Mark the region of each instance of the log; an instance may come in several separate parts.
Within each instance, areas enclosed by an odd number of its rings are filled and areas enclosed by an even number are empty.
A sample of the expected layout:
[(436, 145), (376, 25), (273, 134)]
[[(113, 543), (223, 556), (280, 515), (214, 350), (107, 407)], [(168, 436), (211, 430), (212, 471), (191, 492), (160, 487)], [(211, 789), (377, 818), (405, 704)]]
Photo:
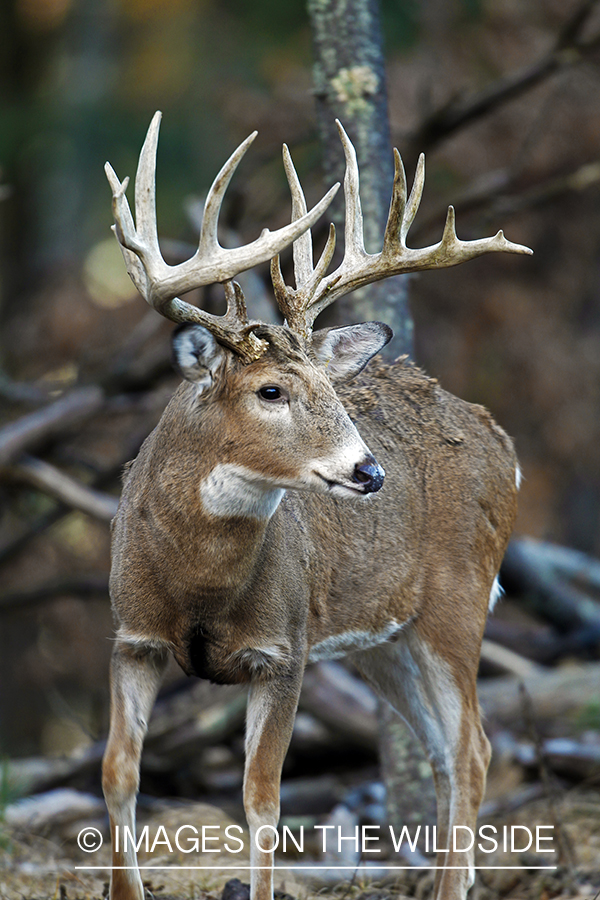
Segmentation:
[(546, 765), (557, 774), (576, 780), (585, 780), (590, 783), (600, 783), (600, 741), (587, 743), (566, 738), (554, 738), (543, 741), (539, 749), (529, 744), (517, 743), (514, 749), (513, 756), (516, 761), (526, 768), (539, 768), (540, 754)]
[(46, 462), (25, 454), (20, 460), (4, 470), (9, 477), (23, 481), (48, 494), (67, 506), (84, 512), (101, 521), (110, 522), (117, 512), (118, 498), (94, 489), (75, 479)]
[(525, 677), (537, 674), (541, 674), (545, 670), (540, 666), (510, 649), (492, 641), (486, 638), (482, 641), (481, 656), (481, 660), (506, 673), (521, 677)]
[(375, 752), (377, 747), (378, 732), (377, 715), (377, 698), (371, 689), (359, 678), (352, 674), (338, 662), (320, 662), (306, 669), (298, 708), (307, 711), (337, 735), (341, 735), (362, 747)]
[(224, 742), (244, 725), (248, 689), (240, 685), (215, 686), (205, 681), (198, 680), (159, 699), (152, 716), (144, 746), (149, 756), (156, 760), (158, 756), (169, 769), (182, 760), (191, 758), (205, 747)]
[(568, 716), (588, 705), (597, 703), (600, 690), (600, 663), (595, 662), (545, 671), (521, 678), (508, 676), (481, 682), (478, 689), (480, 703), (485, 717), (494, 724), (517, 731), (519, 723), (523, 721), (523, 729), (527, 729), (521, 692), (522, 683), (530, 698), (536, 725), (554, 720), (562, 716)]
[[(510, 542), (503, 563), (502, 570), (503, 580), (507, 586), (513, 585), (526, 595), (522, 601), (525, 607), (552, 624), (564, 634), (562, 647), (565, 652), (576, 653), (591, 649), (596, 650), (600, 643), (600, 604), (592, 599), (586, 591), (590, 589), (597, 590), (600, 586), (600, 561), (574, 550), (530, 539), (521, 539)], [(584, 585), (584, 589), (573, 586), (572, 580)]]
[(90, 417), (100, 410), (104, 402), (104, 392), (96, 385), (73, 390), (53, 403), (22, 417), (0, 429), (0, 465), (5, 465), (11, 462), (24, 452), (38, 446), (75, 423)]
[(550, 665), (566, 655), (565, 634), (560, 634), (548, 624), (534, 622), (530, 625), (509, 621), (493, 615), (487, 619), (485, 631), (485, 638), (497, 645), (510, 649), (528, 660), (545, 665)]

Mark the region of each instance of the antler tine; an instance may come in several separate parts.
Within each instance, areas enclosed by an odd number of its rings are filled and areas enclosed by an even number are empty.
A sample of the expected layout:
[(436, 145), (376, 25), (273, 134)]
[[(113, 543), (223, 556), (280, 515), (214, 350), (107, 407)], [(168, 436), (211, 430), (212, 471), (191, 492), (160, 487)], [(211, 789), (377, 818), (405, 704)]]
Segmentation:
[(129, 181), (127, 176), (122, 183), (118, 178), (111, 165), (107, 162), (105, 166), (105, 172), (113, 193), (112, 209), (115, 222), (112, 229), (116, 236), (122, 252), (128, 273), (139, 292), (144, 296), (146, 295), (146, 278), (144, 269), (136, 253), (129, 249), (134, 246), (138, 247), (133, 219), (125, 194)]
[(344, 181), (345, 211), (345, 240), (344, 263), (348, 264), (351, 258), (363, 259), (367, 255), (364, 246), (363, 218), (360, 198), (359, 169), (355, 149), (340, 121), (336, 119), (336, 123), (345, 154), (346, 168)]
[[(296, 286), (308, 280), (313, 270), (313, 251), (310, 230), (308, 230), (293, 243), (293, 255)], [(290, 189), (292, 201), (292, 221), (296, 221), (306, 214), (307, 208), (305, 197), (296, 171), (292, 161), (288, 146), (283, 144), (283, 156), (284, 168)]]
[(153, 117), (141, 150), (135, 181), (135, 202), (136, 230), (149, 261), (160, 256), (156, 217), (155, 180), (157, 147), (162, 114), (158, 110)]
[(199, 243), (199, 253), (208, 252), (216, 248), (220, 249), (217, 233), (218, 229), (218, 220), (224, 195), (234, 173), (246, 152), (257, 136), (258, 132), (254, 131), (238, 147), (223, 166), (214, 180), (208, 192), (205, 203)]
[[(193, 322), (203, 325), (213, 332), (219, 341), (232, 349), (246, 361), (258, 358), (266, 348), (265, 342), (258, 340), (252, 332), (260, 323), (248, 323), (244, 303), (228, 304), (228, 313), (224, 317), (213, 316), (178, 298), (178, 294), (215, 282), (228, 282), (237, 274), (272, 258), (303, 235), (327, 208), (340, 185), (335, 185), (309, 213), (305, 206), (290, 224), (272, 233), (266, 228), (254, 242), (239, 248), (222, 248), (218, 242), (217, 231), (219, 213), (225, 191), (239, 163), (256, 135), (255, 131), (234, 151), (213, 182), (207, 198), (198, 249), (192, 258), (176, 266), (170, 266), (164, 260), (160, 251), (156, 222), (155, 191), (156, 154), (161, 115), (158, 111), (152, 120), (140, 154), (135, 189), (136, 223), (125, 196), (128, 178), (121, 182), (108, 162), (105, 169), (113, 195), (114, 230), (121, 247), (129, 275), (148, 303), (164, 316), (176, 322)], [(242, 297), (240, 288), (236, 288), (236, 297)]]
[(406, 205), (406, 209), (403, 217), (400, 231), (401, 241), (405, 246), (405, 240), (419, 208), (424, 187), (425, 173), (425, 157), (422, 152), (419, 156), (412, 188)]
[[(296, 289), (286, 286), (282, 275), (279, 254), (271, 262), (271, 275), (276, 301), (289, 327), (296, 332), (308, 337), (314, 320), (307, 313), (316, 290), (322, 281), (329, 266), (335, 249), (335, 228), (331, 223), (327, 242), (317, 265), (313, 269), (313, 251), (310, 230), (306, 231), (293, 245), (294, 273)], [(306, 200), (287, 145), (283, 144), (284, 166), (292, 199), (292, 221), (298, 221), (306, 212)]]
[[(340, 123), (336, 121), (344, 150), (346, 165), (344, 188), (346, 205), (345, 228), (345, 248), (343, 260), (335, 271), (326, 276), (321, 264), (330, 252), (329, 259), (333, 253), (331, 238), (321, 260), (315, 269), (295, 291), (284, 285), (280, 270), (276, 273), (277, 279), (276, 293), (283, 295), (295, 305), (292, 327), (307, 337), (319, 313), (337, 299), (358, 288), (394, 275), (441, 267), (450, 267), (489, 252), (533, 253), (529, 248), (508, 241), (501, 230), (493, 237), (462, 242), (456, 235), (454, 208), (449, 207), (443, 234), (440, 242), (427, 248), (414, 249), (406, 247), (406, 237), (420, 205), (424, 184), (425, 170), (423, 153), (419, 158), (412, 189), (407, 199), (406, 176), (400, 154), (395, 149), (395, 174), (389, 213), (384, 235), (382, 252), (370, 255), (364, 248), (363, 223), (359, 190), (359, 173), (355, 149)], [(320, 281), (316, 280), (317, 270), (322, 273)]]
[(394, 147), (394, 180), (389, 212), (384, 235), (383, 247), (385, 252), (396, 241), (397, 237), (401, 232), (401, 228), (405, 215), (407, 196), (407, 185), (405, 169), (399, 151)]

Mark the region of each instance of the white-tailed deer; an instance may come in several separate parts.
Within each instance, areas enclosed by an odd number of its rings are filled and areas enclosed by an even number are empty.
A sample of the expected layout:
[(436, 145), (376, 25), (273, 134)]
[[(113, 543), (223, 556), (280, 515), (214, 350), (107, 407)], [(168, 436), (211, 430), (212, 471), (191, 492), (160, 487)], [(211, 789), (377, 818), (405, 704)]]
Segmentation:
[[(224, 191), (252, 136), (231, 157), (208, 192), (198, 252), (191, 260), (171, 268), (160, 255), (155, 219), (154, 176), (160, 114), (156, 114), (142, 150), (137, 174), (135, 225), (124, 195), (126, 187), (107, 166), (114, 199), (115, 229), (131, 277), (148, 302), (163, 315), (183, 325), (174, 334), (174, 356), (184, 380), (127, 474), (113, 529), (111, 593), (118, 628), (111, 670), (111, 727), (103, 765), (103, 785), (113, 833), (116, 826), (134, 828), (140, 757), (147, 723), (169, 652), (186, 673), (221, 683), (249, 682), (243, 799), (251, 835), (251, 900), (272, 900), (272, 855), (263, 829), (260, 850), (253, 841), (257, 828), (278, 823), (280, 774), (292, 730), (304, 669), (309, 661), (348, 655), (370, 684), (401, 714), (424, 744), (433, 768), (438, 804), (438, 840), (441, 847), (455, 824), (474, 828), (491, 750), (480, 723), (476, 687), (478, 660), (488, 605), (498, 591), (496, 577), (515, 518), (518, 468), (511, 441), (483, 408), (458, 400), (408, 362), (366, 364), (392, 336), (387, 325), (372, 323), (312, 332), (312, 324), (322, 308), (357, 287), (394, 274), (456, 264), (489, 251), (531, 252), (497, 236), (465, 243), (456, 237), (451, 207), (441, 242), (429, 248), (408, 250), (405, 237), (418, 209), (424, 177), (421, 159), (409, 199), (398, 151), (393, 195), (381, 253), (372, 256), (364, 250), (356, 154), (343, 129), (339, 128), (346, 158), (346, 226), (344, 259), (332, 274), (326, 274), (334, 249), (334, 227), (321, 258), (313, 269), (310, 226), (327, 206), (335, 188), (309, 213), (286, 147), (284, 161), (292, 196), (292, 224), (239, 249), (224, 249), (217, 242), (217, 219)], [(275, 256), (293, 241), (296, 288), (286, 287), (276, 258), (271, 268), (276, 299), (286, 321), (283, 327), (248, 321), (242, 292), (231, 280), (238, 272)], [(473, 853), (445, 853), (438, 861), (434, 893), (439, 900), (463, 899), (473, 879)], [(125, 852), (113, 842), (112, 900), (143, 900), (144, 893), (131, 843)], [(228, 305), (225, 316), (212, 316), (177, 298), (177, 294), (211, 282), (224, 282)]]

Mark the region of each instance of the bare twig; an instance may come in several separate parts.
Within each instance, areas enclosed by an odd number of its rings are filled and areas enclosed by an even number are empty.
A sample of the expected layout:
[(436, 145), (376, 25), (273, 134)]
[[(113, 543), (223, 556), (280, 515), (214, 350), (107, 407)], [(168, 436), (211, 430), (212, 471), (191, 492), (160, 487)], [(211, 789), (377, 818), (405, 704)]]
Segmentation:
[(84, 512), (102, 521), (110, 521), (116, 513), (118, 502), (117, 498), (94, 489), (67, 475), (48, 463), (25, 454), (19, 461), (5, 470), (10, 477), (25, 482), (54, 497), (66, 505)]

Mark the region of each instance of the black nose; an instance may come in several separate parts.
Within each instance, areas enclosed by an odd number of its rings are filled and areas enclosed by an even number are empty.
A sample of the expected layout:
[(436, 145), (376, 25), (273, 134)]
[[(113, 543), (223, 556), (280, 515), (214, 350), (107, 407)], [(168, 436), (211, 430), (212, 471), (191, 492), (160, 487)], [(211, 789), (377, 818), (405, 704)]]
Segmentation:
[(379, 491), (384, 483), (385, 472), (373, 457), (369, 457), (364, 463), (360, 464), (355, 467), (352, 480), (363, 487), (364, 493), (370, 493)]

